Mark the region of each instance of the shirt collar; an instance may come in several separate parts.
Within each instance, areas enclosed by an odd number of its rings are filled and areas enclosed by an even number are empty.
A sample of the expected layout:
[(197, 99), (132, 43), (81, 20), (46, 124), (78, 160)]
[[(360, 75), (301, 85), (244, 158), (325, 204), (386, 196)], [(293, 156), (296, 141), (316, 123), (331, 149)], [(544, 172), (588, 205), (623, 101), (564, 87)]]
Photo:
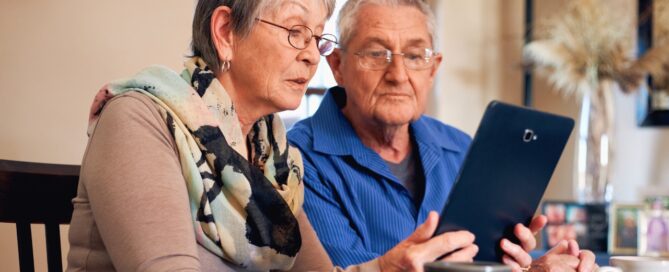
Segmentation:
[(334, 155), (351, 155), (359, 152), (362, 147), (366, 148), (358, 137), (350, 123), (342, 113), (336, 99), (345, 97), (344, 89), (340, 87), (333, 87), (327, 91), (318, 109), (312, 118), (312, 123), (314, 128), (313, 135), (314, 150)]
[(434, 126), (440, 122), (423, 115), (411, 124), (412, 132), (417, 142), (426, 144), (427, 145), (444, 149), (455, 152), (464, 152), (463, 147), (456, 143), (456, 137), (450, 133), (448, 133), (437, 131), (441, 127)]
[[(337, 102), (337, 98), (345, 98), (345, 90), (339, 86), (328, 89), (318, 109), (312, 118), (314, 150), (334, 155), (352, 155), (373, 151), (364, 145), (355, 132), (349, 121), (343, 114)], [(455, 152), (463, 152), (462, 147), (458, 146), (455, 141), (455, 137), (448, 133), (439, 132), (436, 128), (429, 123), (439, 122), (426, 116), (422, 116), (411, 124), (411, 130), (416, 141), (423, 144), (436, 148), (440, 148)]]

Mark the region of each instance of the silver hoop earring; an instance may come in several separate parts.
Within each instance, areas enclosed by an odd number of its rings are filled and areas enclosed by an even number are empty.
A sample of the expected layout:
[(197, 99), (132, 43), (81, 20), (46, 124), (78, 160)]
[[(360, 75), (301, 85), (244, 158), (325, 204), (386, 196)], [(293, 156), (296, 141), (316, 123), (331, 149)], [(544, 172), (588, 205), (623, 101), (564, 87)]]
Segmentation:
[(221, 71), (224, 72), (230, 70), (231, 65), (231, 61), (229, 60), (224, 60), (223, 62), (222, 60), (221, 67)]

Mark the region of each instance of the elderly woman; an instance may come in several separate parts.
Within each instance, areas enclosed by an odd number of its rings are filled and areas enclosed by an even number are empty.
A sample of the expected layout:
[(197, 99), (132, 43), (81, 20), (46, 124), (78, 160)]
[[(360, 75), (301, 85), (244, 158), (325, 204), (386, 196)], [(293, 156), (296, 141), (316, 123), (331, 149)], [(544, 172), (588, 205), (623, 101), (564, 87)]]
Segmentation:
[(93, 103), (87, 150), (83, 159), (81, 175), (69, 236), (71, 248), (68, 257), (68, 270), (111, 271), (219, 270), (332, 270), (331, 263), (301, 210), (303, 200), (302, 163), (298, 152), (288, 147), (282, 122), (272, 113), (297, 107), (322, 55), (326, 55), (333, 49), (335, 37), (321, 33), (327, 18), (333, 13), (334, 0), (249, 1), (245, 0), (200, 0), (197, 4), (193, 25), (192, 57), (185, 62), (185, 70), (180, 74), (162, 67), (150, 67), (131, 78), (112, 82), (103, 87)]

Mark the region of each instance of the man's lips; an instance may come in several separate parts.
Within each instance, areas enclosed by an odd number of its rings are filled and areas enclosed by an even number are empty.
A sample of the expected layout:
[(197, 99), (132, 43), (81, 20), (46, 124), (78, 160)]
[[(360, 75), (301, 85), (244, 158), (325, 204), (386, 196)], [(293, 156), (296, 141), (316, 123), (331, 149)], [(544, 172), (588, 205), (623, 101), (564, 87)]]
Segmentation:
[(397, 97), (408, 97), (412, 96), (410, 94), (402, 93), (383, 93), (385, 94), (381, 94), (380, 96)]

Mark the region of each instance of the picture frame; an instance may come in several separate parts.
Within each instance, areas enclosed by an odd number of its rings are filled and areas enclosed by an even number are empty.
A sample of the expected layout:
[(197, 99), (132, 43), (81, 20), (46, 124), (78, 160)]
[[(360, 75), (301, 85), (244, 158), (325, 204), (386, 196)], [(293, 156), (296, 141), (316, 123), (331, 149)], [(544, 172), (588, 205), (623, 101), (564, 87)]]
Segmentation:
[(566, 223), (567, 213), (567, 209), (568, 203), (564, 202), (558, 202), (552, 201), (552, 202), (543, 202), (541, 213), (546, 216), (548, 220), (546, 225), (542, 231), (543, 241), (544, 248), (548, 249), (554, 247), (560, 240), (567, 239), (575, 239), (576, 235), (572, 228)]
[(640, 204), (611, 204), (609, 210), (609, 227), (608, 248), (609, 254), (624, 255), (633, 255), (637, 254), (639, 239), (639, 218), (641, 213), (644, 212), (644, 205)]
[(657, 195), (659, 196), (648, 196), (645, 200), (644, 210), (639, 213), (638, 251), (638, 255), (642, 256), (661, 257), (669, 257), (669, 196)]
[(669, 257), (669, 230), (669, 212), (665, 210), (658, 213), (657, 211), (646, 209), (639, 214), (638, 255), (642, 256), (659, 257)]
[(608, 225), (607, 213), (605, 204), (585, 204), (576, 202), (558, 201), (545, 201), (541, 207), (542, 214), (546, 215), (548, 221), (542, 232), (543, 248), (548, 249), (553, 247), (563, 240), (576, 240), (582, 248), (600, 252), (607, 251)]

